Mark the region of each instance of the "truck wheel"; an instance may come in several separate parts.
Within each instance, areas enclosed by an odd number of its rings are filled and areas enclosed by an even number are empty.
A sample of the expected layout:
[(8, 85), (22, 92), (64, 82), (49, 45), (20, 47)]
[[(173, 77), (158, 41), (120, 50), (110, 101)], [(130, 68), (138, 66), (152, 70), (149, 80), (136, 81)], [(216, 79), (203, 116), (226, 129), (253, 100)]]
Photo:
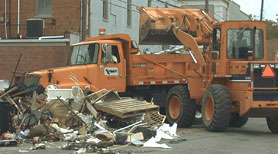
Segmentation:
[(167, 119), (170, 124), (177, 123), (178, 125), (178, 127), (190, 127), (193, 123), (195, 118), (195, 114), (196, 110), (194, 102), (190, 99), (189, 92), (187, 88), (187, 86), (176, 86), (172, 88), (171, 88), (168, 93), (167, 95), (166, 108), (166, 113)]
[(208, 131), (218, 132), (222, 132), (223, 131), (229, 126), (229, 122), (231, 114), (231, 102), (230, 95), (228, 90), (225, 86), (217, 84), (213, 85), (210, 85), (204, 94), (202, 101), (202, 117), (203, 123), (205, 127)]
[(243, 116), (239, 116), (239, 114), (237, 113), (232, 113), (231, 116), (229, 125), (230, 127), (234, 127), (239, 128), (243, 126), (247, 123), (248, 119), (248, 117)]
[(266, 119), (268, 128), (269, 128), (271, 132), (276, 134), (277, 132), (278, 134), (278, 117), (277, 116), (275, 117), (267, 117)]

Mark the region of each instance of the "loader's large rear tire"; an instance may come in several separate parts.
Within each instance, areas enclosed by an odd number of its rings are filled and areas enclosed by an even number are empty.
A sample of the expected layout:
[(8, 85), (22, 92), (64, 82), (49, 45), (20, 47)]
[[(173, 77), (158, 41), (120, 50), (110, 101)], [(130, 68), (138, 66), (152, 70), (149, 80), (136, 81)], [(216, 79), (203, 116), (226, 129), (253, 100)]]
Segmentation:
[(230, 127), (234, 127), (239, 128), (243, 126), (247, 123), (248, 119), (248, 117), (243, 116), (239, 116), (239, 114), (237, 113), (232, 113), (231, 116), (229, 125)]
[(231, 114), (231, 102), (230, 95), (228, 90), (225, 86), (217, 84), (208, 87), (203, 97), (202, 102), (202, 117), (203, 123), (205, 127), (208, 131), (219, 132), (224, 131), (229, 125), (230, 118)]
[(274, 117), (267, 117), (266, 119), (268, 128), (269, 128), (271, 132), (277, 134), (278, 132), (278, 116)]
[(196, 109), (194, 101), (191, 100), (189, 94), (189, 92), (187, 86), (176, 86), (172, 88), (169, 91), (167, 95), (166, 104), (166, 113), (167, 119), (170, 124), (177, 123), (178, 125), (178, 127), (189, 127), (193, 124), (195, 117)]

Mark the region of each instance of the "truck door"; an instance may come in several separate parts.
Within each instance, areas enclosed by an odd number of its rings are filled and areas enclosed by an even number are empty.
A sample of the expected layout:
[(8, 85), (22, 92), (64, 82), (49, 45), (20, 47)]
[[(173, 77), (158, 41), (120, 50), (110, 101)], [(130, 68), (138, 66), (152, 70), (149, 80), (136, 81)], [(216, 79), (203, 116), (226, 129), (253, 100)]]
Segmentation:
[(90, 45), (89, 43), (88, 49), (89, 53), (88, 51), (89, 58), (87, 59), (89, 59), (87, 64), (88, 68), (88, 79), (84, 79), (90, 84), (91, 91), (95, 92), (99, 90), (100, 90), (100, 86), (99, 75), (99, 66), (97, 65), (98, 63), (98, 56), (100, 52), (100, 44), (96, 43), (91, 43)]
[(126, 63), (124, 58), (122, 46), (119, 44), (103, 44), (102, 47), (100, 67), (100, 86), (101, 88), (110, 89), (108, 90), (113, 89), (118, 92), (124, 92), (126, 88)]

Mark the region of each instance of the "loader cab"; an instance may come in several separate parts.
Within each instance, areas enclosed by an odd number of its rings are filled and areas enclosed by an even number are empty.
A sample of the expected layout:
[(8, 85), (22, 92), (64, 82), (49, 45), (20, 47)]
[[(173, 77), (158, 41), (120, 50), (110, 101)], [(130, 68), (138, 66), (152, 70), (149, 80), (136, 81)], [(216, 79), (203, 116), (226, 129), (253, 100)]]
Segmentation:
[(212, 48), (211, 56), (213, 60), (213, 67), (214, 73), (220, 75), (220, 74), (224, 76), (230, 73), (228, 68), (232, 67), (232, 63), (236, 63), (236, 62), (240, 63), (244, 62), (248, 63), (248, 61), (262, 61), (266, 60), (266, 37), (264, 29), (265, 29), (265, 22), (257, 21), (224, 21), (214, 24), (213, 27), (212, 43), (211, 50)]

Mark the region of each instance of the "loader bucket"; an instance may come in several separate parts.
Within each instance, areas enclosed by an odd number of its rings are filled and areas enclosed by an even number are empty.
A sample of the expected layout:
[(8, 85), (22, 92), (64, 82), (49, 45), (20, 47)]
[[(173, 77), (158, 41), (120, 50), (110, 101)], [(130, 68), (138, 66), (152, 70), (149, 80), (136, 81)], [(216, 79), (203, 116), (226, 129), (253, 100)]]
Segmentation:
[[(138, 9), (140, 13), (139, 37), (139, 43), (142, 44), (161, 44), (161, 45), (165, 44), (169, 44), (176, 45), (181, 44), (179, 40), (175, 36), (173, 31), (173, 27), (177, 27), (181, 30), (189, 34), (193, 37), (203, 37), (198, 35), (198, 31), (200, 35), (210, 35), (208, 31), (212, 31), (211, 29), (207, 30), (214, 20), (214, 19), (200, 9), (192, 9), (174, 8), (176, 9), (168, 8), (157, 8), (143, 7), (139, 7)], [(200, 29), (205, 30), (204, 32), (200, 33)]]
[(167, 29), (167, 27), (163, 27), (159, 28), (154, 26), (156, 26), (154, 23), (153, 25), (151, 20), (147, 20), (144, 24), (140, 25), (139, 36), (139, 44), (150, 45), (158, 45), (177, 44), (181, 44), (180, 42), (175, 36), (172, 30), (171, 29)]

